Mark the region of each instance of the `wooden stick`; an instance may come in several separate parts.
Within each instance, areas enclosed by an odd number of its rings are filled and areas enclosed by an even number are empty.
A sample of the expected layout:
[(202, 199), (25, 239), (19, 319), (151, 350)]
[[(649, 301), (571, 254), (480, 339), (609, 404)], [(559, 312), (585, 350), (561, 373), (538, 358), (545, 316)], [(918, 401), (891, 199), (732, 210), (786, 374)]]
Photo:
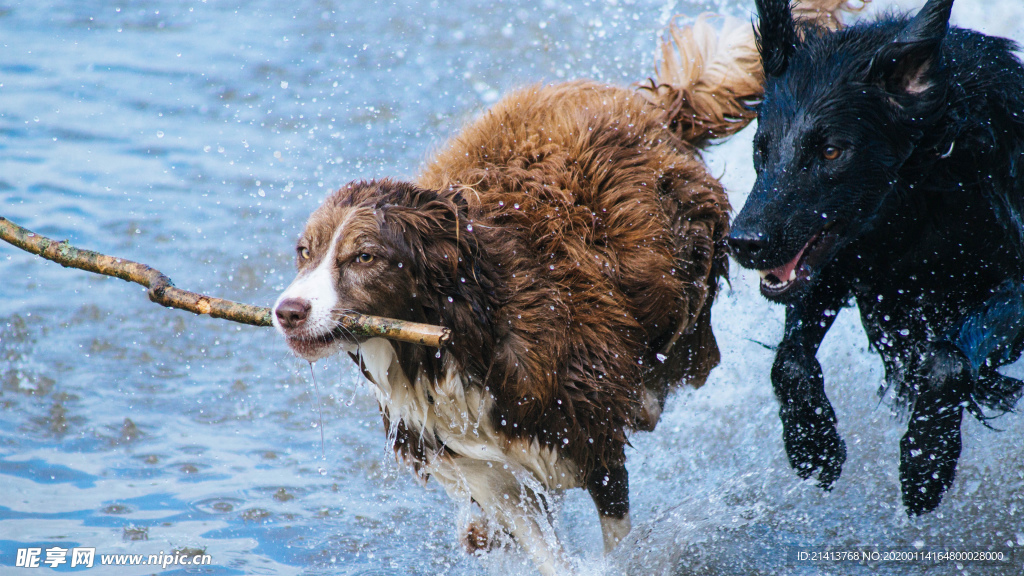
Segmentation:
[[(255, 326), (272, 326), (271, 309), (213, 297), (177, 288), (167, 276), (147, 265), (71, 246), (66, 240), (58, 242), (30, 231), (0, 216), (0, 239), (26, 251), (62, 265), (117, 278), (147, 287), (150, 300), (166, 307), (176, 308)], [(345, 313), (338, 316), (339, 326), (360, 337), (379, 337), (440, 348), (450, 341), (450, 330), (443, 327), (354, 313)]]

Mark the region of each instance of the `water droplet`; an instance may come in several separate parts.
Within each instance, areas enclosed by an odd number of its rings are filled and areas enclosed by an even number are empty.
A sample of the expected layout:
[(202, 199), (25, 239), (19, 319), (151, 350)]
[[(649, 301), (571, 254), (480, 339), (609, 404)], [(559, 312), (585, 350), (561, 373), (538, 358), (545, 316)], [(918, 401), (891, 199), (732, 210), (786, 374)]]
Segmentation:
[(658, 361), (664, 363), (667, 358), (667, 356), (663, 354), (659, 353), (655, 355)]
[(440, 359), (441, 357), (441, 353), (440, 349), (436, 352), (435, 357), (436, 358)]
[(158, 130), (156, 133), (157, 137), (159, 138), (163, 138), (164, 136), (164, 132)]
[(518, 203), (516, 203), (513, 205), (514, 209), (518, 210), (520, 207)]
[(473, 231), (473, 227), (472, 224), (468, 224), (466, 228), (468, 229), (466, 230), (471, 232)]
[(327, 471), (325, 468), (321, 467), (317, 469), (319, 470), (318, 471), (321, 476), (325, 476), (327, 475)]

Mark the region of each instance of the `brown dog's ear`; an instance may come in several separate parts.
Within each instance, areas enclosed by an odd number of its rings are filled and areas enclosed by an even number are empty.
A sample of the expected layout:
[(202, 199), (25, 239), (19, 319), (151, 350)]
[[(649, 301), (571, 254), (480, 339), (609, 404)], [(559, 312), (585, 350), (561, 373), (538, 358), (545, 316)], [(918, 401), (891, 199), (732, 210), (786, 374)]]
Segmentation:
[(391, 197), (393, 201), (385, 206), (383, 232), (399, 250), (408, 254), (414, 278), (422, 295), (435, 300), (431, 307), (439, 312), (445, 325), (454, 330), (462, 324), (475, 322), (486, 326), (490, 310), (485, 301), (486, 294), (494, 292), (495, 287), (491, 277), (489, 265), (480, 258), (479, 244), (469, 216), (467, 203), (460, 193), (436, 192), (403, 183), (402, 193)]
[(898, 95), (919, 96), (926, 92), (935, 85), (937, 72), (940, 66), (941, 46), (947, 32), (953, 0), (930, 0), (893, 41), (879, 50), (874, 57), (869, 67), (868, 81), (881, 86), (889, 93)]
[(781, 76), (786, 70), (790, 56), (795, 52), (799, 40), (789, 0), (755, 0), (758, 14), (758, 22), (755, 28), (755, 38), (765, 74), (769, 76)]
[[(503, 293), (498, 280), (499, 274), (482, 254), (478, 235), (483, 232), (474, 229), (466, 201), (459, 194), (448, 191), (438, 192), (416, 189), (400, 203), (387, 206), (384, 221), (385, 234), (390, 234), (409, 256), (409, 265), (415, 284), (419, 303), (426, 316), (425, 321), (444, 326), (452, 331), (451, 350), (460, 366), (469, 367), (474, 361), (473, 349), (491, 351), (494, 344), (493, 317)], [(488, 366), (474, 366), (484, 375)], [(490, 352), (479, 357), (490, 358)]]

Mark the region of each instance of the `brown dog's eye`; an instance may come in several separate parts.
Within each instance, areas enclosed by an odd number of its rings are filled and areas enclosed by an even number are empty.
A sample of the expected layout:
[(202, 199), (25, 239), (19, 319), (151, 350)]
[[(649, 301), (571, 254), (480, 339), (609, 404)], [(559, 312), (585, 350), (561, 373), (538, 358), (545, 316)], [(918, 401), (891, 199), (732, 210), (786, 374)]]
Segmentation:
[(362, 253), (357, 256), (356, 261), (362, 264), (367, 264), (373, 261), (374, 257), (372, 254)]
[(842, 151), (841, 149), (835, 146), (831, 145), (825, 145), (822, 150), (822, 157), (827, 160), (835, 160), (841, 155)]
[(309, 260), (311, 256), (308, 248), (303, 247), (299, 249), (299, 254), (301, 258), (305, 260)]

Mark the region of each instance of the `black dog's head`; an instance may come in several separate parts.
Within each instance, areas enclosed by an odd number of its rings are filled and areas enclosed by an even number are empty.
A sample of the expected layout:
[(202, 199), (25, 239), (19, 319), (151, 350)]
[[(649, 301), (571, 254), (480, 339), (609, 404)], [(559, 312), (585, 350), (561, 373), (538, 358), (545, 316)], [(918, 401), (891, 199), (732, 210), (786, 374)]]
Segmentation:
[(952, 0), (931, 0), (914, 19), (895, 17), (830, 33), (794, 24), (788, 0), (756, 0), (759, 13), (758, 43), (766, 75), (765, 95), (759, 109), (758, 128), (754, 143), (755, 186), (732, 226), (729, 242), (733, 254), (741, 265), (762, 272), (761, 293), (772, 300), (787, 301), (811, 285), (840, 249), (864, 234), (884, 208), (898, 182), (900, 170), (918, 144), (923, 130), (941, 116), (945, 99), (945, 79), (940, 48), (946, 34)]

